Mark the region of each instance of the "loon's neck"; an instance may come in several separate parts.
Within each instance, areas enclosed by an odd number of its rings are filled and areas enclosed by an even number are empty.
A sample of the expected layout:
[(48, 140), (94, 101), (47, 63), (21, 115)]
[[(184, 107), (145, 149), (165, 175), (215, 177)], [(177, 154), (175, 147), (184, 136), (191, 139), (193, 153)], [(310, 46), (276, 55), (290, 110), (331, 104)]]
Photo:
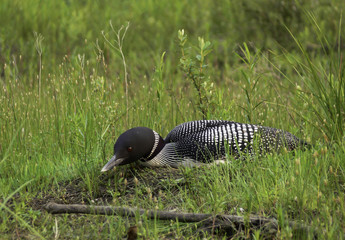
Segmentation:
[(145, 162), (151, 160), (164, 148), (165, 144), (165, 143), (163, 139), (157, 132), (153, 131), (155, 139), (155, 141), (152, 149), (149, 155), (141, 160), (143, 162)]

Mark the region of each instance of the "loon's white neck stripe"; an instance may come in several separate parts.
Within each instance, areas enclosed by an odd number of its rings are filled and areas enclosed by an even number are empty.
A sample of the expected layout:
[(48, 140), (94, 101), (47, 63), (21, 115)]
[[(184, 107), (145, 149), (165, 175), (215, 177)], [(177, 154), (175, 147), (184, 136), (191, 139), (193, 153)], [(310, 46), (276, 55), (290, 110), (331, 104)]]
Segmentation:
[(151, 152), (147, 158), (148, 159), (150, 158), (155, 151), (158, 145), (160, 138), (160, 136), (157, 132), (153, 131), (155, 138), (154, 146), (153, 147), (151, 151)]

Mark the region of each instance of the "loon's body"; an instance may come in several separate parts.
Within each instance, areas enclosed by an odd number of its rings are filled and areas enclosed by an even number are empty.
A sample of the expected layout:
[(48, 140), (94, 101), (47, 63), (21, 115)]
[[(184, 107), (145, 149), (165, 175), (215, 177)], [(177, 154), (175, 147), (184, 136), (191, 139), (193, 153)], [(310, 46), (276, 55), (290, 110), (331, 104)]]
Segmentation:
[(102, 171), (106, 171), (118, 165), (123, 165), (138, 161), (147, 166), (168, 166), (177, 167), (181, 165), (186, 165), (190, 166), (203, 164), (221, 160), (225, 158), (226, 154), (232, 155), (236, 158), (243, 157), (256, 154), (261, 155), (268, 152), (280, 151), (283, 147), (290, 151), (302, 146), (309, 145), (289, 132), (273, 128), (255, 125), (219, 120), (200, 120), (183, 123), (174, 128), (164, 139), (157, 133), (151, 129), (144, 127), (139, 127), (133, 128), (120, 135), (114, 146), (114, 155), (110, 161), (103, 167)]

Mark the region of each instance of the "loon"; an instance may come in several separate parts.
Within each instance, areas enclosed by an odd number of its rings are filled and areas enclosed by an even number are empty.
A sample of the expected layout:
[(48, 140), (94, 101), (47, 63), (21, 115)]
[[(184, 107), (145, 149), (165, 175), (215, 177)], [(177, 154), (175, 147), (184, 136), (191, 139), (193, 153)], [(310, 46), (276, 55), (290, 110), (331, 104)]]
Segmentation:
[(262, 155), (266, 153), (278, 151), (285, 149), (291, 151), (299, 147), (309, 146), (309, 144), (290, 133), (279, 129), (256, 125), (220, 120), (199, 120), (183, 123), (175, 127), (164, 139), (156, 132), (150, 128), (142, 127), (136, 127), (128, 130), (119, 136), (114, 146), (114, 155), (100, 171), (104, 172), (109, 170), (116, 166), (129, 164), (138, 161), (144, 165), (152, 167), (157, 166), (166, 166), (177, 167), (182, 165), (187, 166), (194, 166), (218, 161), (222, 162), (228, 153), (236, 158), (257, 155)]

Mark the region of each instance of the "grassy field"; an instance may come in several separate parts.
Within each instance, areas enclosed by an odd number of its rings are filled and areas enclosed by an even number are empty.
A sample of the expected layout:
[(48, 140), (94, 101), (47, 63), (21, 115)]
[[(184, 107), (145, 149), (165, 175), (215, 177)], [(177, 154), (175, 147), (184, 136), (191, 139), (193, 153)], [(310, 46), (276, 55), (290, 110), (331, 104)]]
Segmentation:
[[(343, 239), (345, 235), (345, 88), (343, 54), (345, 48), (343, 11), (345, 4), (342, 0), (275, 1), (271, 0), (245, 1), (166, 1), (88, 1), (25, 1), (2, 0), (0, 10), (0, 239), (124, 239), (129, 226), (137, 226), (139, 237), (147, 239), (238, 238), (314, 239), (315, 235), (322, 239)], [(313, 144), (312, 149), (293, 153), (274, 154), (248, 161), (236, 161), (229, 156), (229, 164), (189, 169), (144, 168), (136, 165), (120, 167), (106, 174), (99, 171), (112, 155), (114, 142), (120, 134), (131, 127), (144, 126), (152, 128), (164, 137), (175, 126), (182, 122), (203, 119), (218, 119), (257, 124), (283, 129)], [(129, 218), (119, 216), (53, 215), (43, 210), (44, 205), (51, 201), (68, 204), (72, 203), (125, 206), (186, 212), (241, 215), (246, 217), (256, 215), (278, 219), (279, 228), (273, 231), (246, 226), (230, 231), (194, 224), (169, 221), (150, 220), (146, 216)], [(288, 220), (310, 226), (311, 232), (297, 231), (289, 226)]]

